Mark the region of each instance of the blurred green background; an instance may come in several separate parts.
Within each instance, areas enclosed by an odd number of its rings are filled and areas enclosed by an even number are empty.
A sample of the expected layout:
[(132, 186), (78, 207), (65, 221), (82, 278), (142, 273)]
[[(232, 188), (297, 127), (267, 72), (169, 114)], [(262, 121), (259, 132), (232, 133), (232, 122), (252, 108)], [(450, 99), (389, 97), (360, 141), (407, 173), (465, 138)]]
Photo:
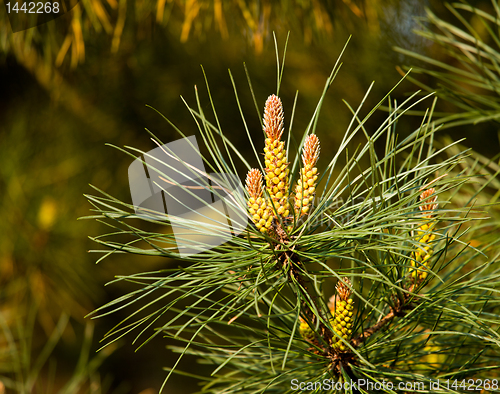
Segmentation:
[[(103, 286), (116, 275), (160, 269), (176, 263), (168, 260), (116, 254), (95, 266), (99, 255), (86, 252), (98, 247), (87, 238), (104, 233), (104, 225), (90, 220), (76, 220), (89, 214), (91, 207), (82, 194), (91, 192), (90, 183), (124, 201), (131, 201), (126, 171), (132, 159), (104, 143), (150, 150), (155, 146), (143, 128), (147, 127), (166, 143), (178, 138), (171, 126), (146, 104), (156, 108), (188, 135), (196, 133), (196, 125), (179, 96), (195, 107), (194, 85), (198, 86), (206, 113), (211, 111), (200, 65), (204, 66), (222, 127), (243, 154), (252, 158), (228, 71), (233, 74), (245, 116), (255, 136), (260, 136), (260, 125), (247, 82), (243, 63), (250, 73), (260, 112), (268, 95), (276, 92), (276, 56), (272, 32), (276, 34), (280, 54), (290, 31), (284, 76), (280, 93), (289, 120), (296, 90), (299, 94), (294, 124), (295, 135), (301, 135), (313, 112), (326, 79), (349, 35), (353, 35), (343, 59), (343, 66), (325, 102), (317, 131), (321, 139), (323, 156), (336, 149), (352, 116), (342, 99), (357, 107), (372, 81), (376, 82), (361, 114), (366, 114), (401, 78), (400, 66), (416, 63), (391, 49), (396, 46), (446, 61), (446, 52), (411, 32), (418, 27), (414, 18), (425, 16), (425, 6), (444, 19), (453, 22), (455, 17), (439, 2), (424, 0), (292, 0), (270, 1), (230, 0), (82, 0), (71, 12), (47, 24), (12, 34), (4, 7), (0, 13), (0, 382), (18, 385), (0, 392), (124, 392), (150, 394), (157, 392), (165, 376), (162, 367), (171, 367), (176, 360), (160, 337), (135, 353), (131, 335), (91, 367), (85, 360), (77, 363), (82, 354), (82, 343), (88, 343), (91, 361), (105, 332), (126, 316), (127, 310), (92, 322), (83, 316), (127, 291), (124, 285)], [(497, 124), (484, 123), (445, 130), (453, 139), (467, 137), (467, 145), (490, 157), (500, 151)], [(166, 393), (186, 393), (196, 391), (196, 382), (176, 376), (167, 384)], [(401, 101), (418, 87), (405, 80), (391, 97)], [(415, 116), (400, 122), (398, 130), (401, 135), (419, 126), (422, 118)], [(473, 1), (473, 5), (491, 13), (490, 1)], [(458, 110), (441, 99), (437, 108), (442, 111)], [(194, 368), (194, 359), (184, 358), (180, 369)], [(433, 87), (434, 80), (422, 75), (423, 81)]]

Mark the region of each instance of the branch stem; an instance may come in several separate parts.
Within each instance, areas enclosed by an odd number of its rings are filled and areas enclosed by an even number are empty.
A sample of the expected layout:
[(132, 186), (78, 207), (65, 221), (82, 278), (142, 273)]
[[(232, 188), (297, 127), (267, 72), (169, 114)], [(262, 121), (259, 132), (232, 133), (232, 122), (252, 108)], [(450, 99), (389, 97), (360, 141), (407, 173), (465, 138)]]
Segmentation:
[(383, 317), (379, 322), (372, 326), (368, 328), (360, 335), (351, 342), (354, 347), (358, 346), (385, 325), (392, 321), (396, 314), (394, 310), (391, 310), (388, 314)]

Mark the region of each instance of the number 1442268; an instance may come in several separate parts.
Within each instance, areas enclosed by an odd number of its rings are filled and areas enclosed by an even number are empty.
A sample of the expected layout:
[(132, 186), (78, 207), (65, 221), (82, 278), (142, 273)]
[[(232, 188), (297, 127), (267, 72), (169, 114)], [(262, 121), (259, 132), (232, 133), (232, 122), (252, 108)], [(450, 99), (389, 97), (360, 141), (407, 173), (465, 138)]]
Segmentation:
[(12, 7), (10, 2), (6, 3), (7, 11), (9, 13), (13, 12), (17, 13), (21, 12), (22, 13), (60, 13), (59, 2), (44, 2), (46, 3), (40, 2), (37, 3), (33, 2), (28, 2), (30, 3), (25, 2), (21, 3), (20, 7), (18, 2), (12, 4)]

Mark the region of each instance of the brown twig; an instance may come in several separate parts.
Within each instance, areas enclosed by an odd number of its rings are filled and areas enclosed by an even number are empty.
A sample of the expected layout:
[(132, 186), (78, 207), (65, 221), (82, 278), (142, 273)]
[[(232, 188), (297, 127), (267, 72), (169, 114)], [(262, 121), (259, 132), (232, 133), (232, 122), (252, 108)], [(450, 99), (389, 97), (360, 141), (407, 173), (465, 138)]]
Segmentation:
[(364, 332), (360, 335), (351, 341), (353, 347), (357, 347), (358, 346), (368, 338), (380, 329), (385, 325), (392, 321), (396, 314), (394, 310), (391, 310), (388, 314), (383, 317), (379, 322), (372, 326), (364, 330)]
[(395, 307), (391, 307), (391, 311), (380, 320), (374, 325), (364, 330), (363, 333), (351, 341), (352, 347), (357, 347), (368, 338), (379, 330), (384, 326), (389, 323), (397, 316), (404, 316), (406, 312), (404, 311), (412, 308), (410, 302), (411, 297), (412, 293), (416, 286), (416, 284), (414, 283), (410, 285), (408, 293), (405, 293), (402, 300), (398, 300)]

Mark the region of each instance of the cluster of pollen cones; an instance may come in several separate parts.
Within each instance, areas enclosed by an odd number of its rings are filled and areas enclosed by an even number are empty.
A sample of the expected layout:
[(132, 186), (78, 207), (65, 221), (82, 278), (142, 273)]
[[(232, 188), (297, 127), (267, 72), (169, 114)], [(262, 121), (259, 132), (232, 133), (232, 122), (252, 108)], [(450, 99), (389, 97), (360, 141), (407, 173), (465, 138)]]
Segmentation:
[[(302, 159), (303, 166), (300, 171), (299, 178), (293, 192), (293, 204), (289, 200), (289, 193), (290, 187), (289, 172), (285, 143), (281, 139), (284, 128), (284, 120), (283, 107), (280, 99), (275, 95), (270, 95), (265, 104), (263, 123), (266, 136), (264, 149), (265, 161), (264, 176), (259, 169), (252, 169), (248, 172), (246, 180), (246, 188), (249, 195), (248, 206), (251, 217), (257, 228), (264, 233), (268, 232), (272, 225), (272, 220), (279, 216), (283, 219), (293, 218), (291, 212), (293, 208), (296, 219), (308, 213), (312, 204), (315, 193), (318, 172), (315, 166), (318, 160), (320, 151), (320, 145), (318, 137), (312, 134), (307, 137), (303, 146)], [(265, 182), (265, 194), (263, 179)]]
[[(248, 193), (248, 210), (255, 225), (260, 232), (273, 234), (273, 220), (290, 223), (292, 218), (298, 219), (310, 212), (315, 194), (318, 172), (316, 166), (320, 152), (320, 141), (314, 133), (306, 137), (302, 151), (302, 166), (298, 175), (298, 179), (293, 189), (290, 186), (290, 173), (285, 144), (281, 139), (284, 129), (284, 117), (283, 108), (280, 98), (272, 94), (266, 101), (264, 112), (263, 125), (266, 137), (264, 151), (265, 162), (264, 173), (253, 167), (246, 176), (246, 189)], [(411, 255), (410, 277), (418, 283), (424, 280), (428, 273), (428, 264), (433, 251), (429, 244), (436, 238), (432, 232), (436, 222), (434, 218), (437, 207), (437, 195), (433, 187), (421, 192), (419, 208), (426, 223), (419, 225), (416, 232), (416, 239), (420, 245)], [(344, 278), (336, 285), (336, 294), (331, 297), (328, 306), (330, 313), (329, 322), (333, 330), (330, 342), (331, 348), (338, 353), (349, 351), (347, 344), (351, 339), (353, 327), (353, 313), (352, 284), (348, 278)], [(307, 342), (316, 343), (317, 339), (316, 334), (307, 321), (300, 317), (299, 333)], [(289, 225), (288, 230), (292, 229)]]

